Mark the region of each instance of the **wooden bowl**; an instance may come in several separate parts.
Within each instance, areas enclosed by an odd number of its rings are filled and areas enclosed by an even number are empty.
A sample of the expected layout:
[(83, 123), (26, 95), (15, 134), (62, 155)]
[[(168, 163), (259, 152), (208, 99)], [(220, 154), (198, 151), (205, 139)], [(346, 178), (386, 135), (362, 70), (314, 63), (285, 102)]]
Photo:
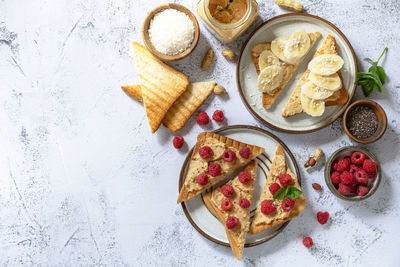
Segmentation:
[[(387, 117), (385, 112), (381, 106), (377, 103), (371, 100), (365, 99), (364, 100), (360, 100), (356, 101), (353, 103), (345, 110), (343, 118), (342, 123), (344, 130), (349, 137), (353, 140), (359, 143), (364, 144), (368, 144), (376, 141), (382, 137), (386, 130), (387, 126)], [(372, 108), (376, 115), (378, 120), (378, 127), (376, 131), (372, 136), (367, 139), (359, 139), (352, 135), (347, 126), (347, 123), (348, 115), (352, 109), (356, 107), (357, 106), (367, 106), (371, 108)]]
[[(329, 157), (325, 166), (325, 181), (328, 187), (333, 194), (337, 197), (344, 200), (349, 201), (360, 201), (368, 198), (375, 193), (379, 186), (382, 178), (382, 174), (380, 162), (375, 155), (365, 148), (360, 146), (346, 146), (341, 148), (336, 151)], [(358, 196), (354, 194), (352, 195), (343, 195), (338, 192), (338, 190), (332, 182), (331, 179), (332, 164), (337, 160), (341, 159), (347, 156), (351, 156), (353, 151), (360, 151), (364, 153), (368, 158), (374, 161), (377, 165), (377, 172), (376, 176), (373, 180), (369, 179), (369, 186), (370, 190), (366, 195), (362, 196)]]
[[(187, 56), (194, 50), (198, 43), (200, 34), (200, 30), (198, 22), (196, 18), (192, 12), (183, 6), (178, 4), (172, 3), (168, 3), (159, 6), (152, 10), (147, 16), (143, 24), (142, 31), (142, 35), (144, 43), (148, 50), (157, 57), (162, 60), (167, 61), (174, 61), (179, 60)], [(161, 11), (172, 8), (182, 12), (189, 16), (190, 20), (193, 22), (194, 28), (194, 38), (191, 46), (181, 53), (174, 55), (168, 55), (161, 53), (155, 49), (150, 40), (148, 31), (150, 23), (153, 17)]]

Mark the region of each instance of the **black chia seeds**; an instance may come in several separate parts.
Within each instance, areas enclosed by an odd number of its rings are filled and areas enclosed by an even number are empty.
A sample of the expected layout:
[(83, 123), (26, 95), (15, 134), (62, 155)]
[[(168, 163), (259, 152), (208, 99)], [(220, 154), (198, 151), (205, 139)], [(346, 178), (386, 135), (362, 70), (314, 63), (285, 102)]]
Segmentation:
[(351, 110), (347, 118), (346, 125), (352, 135), (359, 139), (366, 139), (372, 136), (376, 131), (378, 127), (378, 120), (376, 115), (372, 108), (365, 106), (357, 106)]

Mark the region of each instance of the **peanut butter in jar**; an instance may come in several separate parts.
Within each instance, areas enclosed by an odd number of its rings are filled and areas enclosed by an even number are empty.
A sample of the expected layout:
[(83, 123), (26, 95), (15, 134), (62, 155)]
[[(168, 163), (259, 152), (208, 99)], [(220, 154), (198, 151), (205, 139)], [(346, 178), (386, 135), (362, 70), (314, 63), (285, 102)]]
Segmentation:
[(197, 11), (199, 15), (216, 36), (222, 43), (231, 43), (245, 31), (255, 20), (258, 14), (258, 3), (254, 0), (201, 0), (197, 6)]

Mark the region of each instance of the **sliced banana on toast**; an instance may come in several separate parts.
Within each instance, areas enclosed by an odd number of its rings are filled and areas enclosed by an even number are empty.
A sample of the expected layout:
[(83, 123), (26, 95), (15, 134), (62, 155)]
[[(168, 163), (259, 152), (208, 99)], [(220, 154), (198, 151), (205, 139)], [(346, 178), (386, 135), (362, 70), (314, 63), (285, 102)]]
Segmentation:
[(308, 79), (317, 86), (328, 90), (335, 91), (339, 90), (342, 86), (341, 80), (338, 74), (336, 73), (327, 76), (323, 76), (315, 73), (310, 72)]
[(267, 67), (270, 66), (275, 65), (279, 65), (280, 63), (279, 58), (273, 54), (270, 50), (264, 50), (260, 55), (259, 60), (259, 64), (260, 70), (262, 70)]
[(304, 30), (299, 30), (294, 32), (290, 38), (286, 41), (286, 45), (284, 51), (284, 55), (286, 58), (286, 62), (290, 64), (298, 64), (306, 54), (309, 51), (311, 44), (309, 36)]
[(335, 73), (342, 68), (342, 67), (344, 63), (343, 59), (339, 56), (334, 54), (326, 54), (315, 57), (310, 63), (309, 62), (308, 68), (311, 72), (317, 74), (325, 76), (334, 74)]
[(308, 97), (309, 98), (316, 100), (322, 100), (326, 99), (331, 96), (334, 92), (334, 91), (329, 90), (316, 86), (313, 82), (309, 81), (302, 86), (301, 90), (302, 94)]
[(275, 92), (276, 88), (278, 88), (282, 81), (283, 77), (283, 69), (278, 65), (273, 65), (267, 67), (263, 69), (258, 77), (258, 89), (262, 92), (270, 94), (272, 94)]
[(302, 93), (301, 94), (301, 104), (304, 112), (314, 117), (316, 116), (320, 116), (324, 113), (325, 109), (325, 101), (323, 100), (318, 100), (312, 99), (306, 96)]
[(288, 59), (286, 58), (285, 53), (284, 51), (287, 43), (290, 38), (288, 37), (278, 37), (271, 42), (271, 49), (272, 53), (284, 62), (287, 62)]

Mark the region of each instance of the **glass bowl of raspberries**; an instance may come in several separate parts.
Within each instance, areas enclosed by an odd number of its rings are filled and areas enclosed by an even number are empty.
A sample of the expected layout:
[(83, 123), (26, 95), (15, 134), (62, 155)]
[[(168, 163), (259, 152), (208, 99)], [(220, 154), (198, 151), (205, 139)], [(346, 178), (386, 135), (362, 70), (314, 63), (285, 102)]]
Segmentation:
[(377, 158), (369, 151), (363, 147), (355, 146), (347, 146), (339, 149), (330, 156), (325, 167), (325, 180), (327, 185), (333, 194), (344, 200), (353, 201), (359, 201), (370, 197), (377, 189), (380, 183), (381, 177), (381, 167)]

